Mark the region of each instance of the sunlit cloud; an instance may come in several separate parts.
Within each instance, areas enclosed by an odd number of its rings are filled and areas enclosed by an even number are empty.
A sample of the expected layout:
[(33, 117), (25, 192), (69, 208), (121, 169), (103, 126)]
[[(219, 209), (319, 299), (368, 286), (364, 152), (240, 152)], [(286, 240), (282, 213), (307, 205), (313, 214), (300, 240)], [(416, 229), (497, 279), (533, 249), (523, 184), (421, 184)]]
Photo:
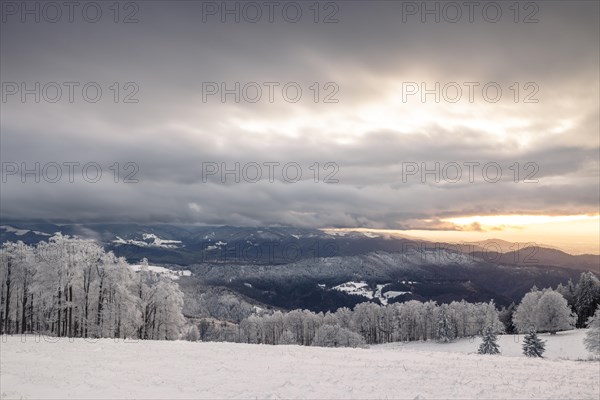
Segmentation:
[[(3, 162), (100, 162), (105, 166), (132, 161), (139, 165), (139, 184), (85, 183), (24, 185), (17, 179), (4, 183), (0, 194), (2, 218), (74, 221), (159, 222), (241, 225), (293, 225), (319, 228), (374, 229), (435, 238), (500, 236), (507, 239), (550, 242), (591, 250), (598, 235), (599, 169), (599, 38), (598, 3), (588, 2), (575, 9), (565, 2), (545, 3), (543, 24), (493, 24), (413, 25), (410, 30), (398, 20), (402, 2), (341, 2), (344, 20), (337, 24), (269, 24), (263, 29), (245, 24), (198, 23), (192, 1), (173, 8), (166, 2), (149, 2), (143, 6), (144, 22), (132, 27), (112, 23), (109, 28), (67, 24), (2, 24), (0, 67), (3, 81), (135, 81), (139, 86), (140, 103), (127, 105), (110, 102), (62, 104), (3, 102), (0, 151)], [(297, 184), (283, 184), (280, 180), (238, 184), (202, 181), (201, 170), (204, 161), (228, 164), (269, 161), (302, 163), (306, 177)], [(202, 101), (202, 82), (268, 82), (300, 82), (306, 96), (296, 104), (279, 101), (258, 103)], [(403, 182), (401, 163), (499, 162), (509, 178), (496, 183), (476, 182)], [(403, 95), (403, 83), (423, 82), (430, 88), (450, 82), (499, 82), (504, 96), (496, 103), (482, 101), (480, 90), (472, 103), (465, 97), (455, 103)], [(339, 168), (337, 184), (312, 183), (310, 165), (334, 162)], [(315, 102), (308, 87), (314, 82), (339, 84), (338, 103)], [(533, 162), (539, 166), (535, 184), (514, 183), (509, 165)], [(515, 101), (510, 85), (536, 81), (538, 103)], [(565, 36), (555, 35), (569, 25), (578, 27)]]
[(538, 224), (542, 224), (562, 222), (582, 221), (587, 220), (599, 220), (599, 215), (560, 215), (556, 216), (548, 215), (491, 215), (489, 216), (474, 216), (450, 218), (443, 219), (442, 221), (446, 221), (459, 225), (467, 225), (478, 224), (491, 227), (498, 226), (522, 226)]

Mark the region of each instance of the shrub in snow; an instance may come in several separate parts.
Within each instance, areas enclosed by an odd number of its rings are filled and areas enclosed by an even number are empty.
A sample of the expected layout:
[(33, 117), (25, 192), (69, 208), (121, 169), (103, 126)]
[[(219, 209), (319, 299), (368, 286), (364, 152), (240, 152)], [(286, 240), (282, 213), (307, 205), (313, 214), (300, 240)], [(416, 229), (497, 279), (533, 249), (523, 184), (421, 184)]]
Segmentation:
[(496, 354), (500, 353), (498, 344), (497, 343), (497, 335), (492, 327), (487, 327), (484, 331), (482, 335), (482, 342), (478, 350), (478, 354)]
[(316, 332), (312, 344), (313, 346), (326, 347), (365, 347), (365, 341), (363, 337), (358, 334), (340, 326), (330, 325), (322, 325)]
[(185, 340), (194, 342), (199, 340), (199, 331), (196, 325), (192, 325), (188, 330), (186, 333), (185, 338)]
[(588, 319), (587, 325), (589, 329), (584, 340), (584, 342), (586, 349), (596, 356), (600, 356), (600, 305), (596, 310), (594, 315)]
[(545, 350), (545, 342), (539, 339), (536, 332), (532, 331), (526, 335), (524, 339), (523, 350), (523, 354), (529, 357), (541, 357)]

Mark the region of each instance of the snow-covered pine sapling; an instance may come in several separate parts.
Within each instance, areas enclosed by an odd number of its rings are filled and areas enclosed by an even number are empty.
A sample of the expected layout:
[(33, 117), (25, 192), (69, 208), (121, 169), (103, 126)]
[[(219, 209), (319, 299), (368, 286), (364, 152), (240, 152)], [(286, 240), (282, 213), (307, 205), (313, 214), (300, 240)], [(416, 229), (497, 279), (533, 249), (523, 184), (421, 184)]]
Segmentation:
[(528, 357), (541, 357), (545, 350), (545, 342), (540, 339), (537, 335), (535, 331), (531, 330), (524, 338), (523, 350), (523, 354)]
[(500, 353), (499, 347), (497, 343), (497, 336), (492, 326), (487, 326), (484, 330), (482, 334), (482, 342), (479, 347), (478, 354), (496, 354)]

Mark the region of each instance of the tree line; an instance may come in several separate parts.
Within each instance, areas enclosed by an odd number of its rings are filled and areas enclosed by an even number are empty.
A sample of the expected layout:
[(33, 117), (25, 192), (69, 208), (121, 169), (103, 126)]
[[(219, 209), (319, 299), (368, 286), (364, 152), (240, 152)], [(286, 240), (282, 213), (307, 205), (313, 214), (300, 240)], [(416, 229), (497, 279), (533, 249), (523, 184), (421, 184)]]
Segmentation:
[[(563, 326), (585, 328), (588, 324), (589, 319), (593, 316), (600, 303), (600, 280), (591, 272), (582, 272), (580, 276), (578, 283), (574, 284), (570, 278), (566, 285), (560, 284), (554, 289), (550, 288), (539, 290), (535, 285), (524, 297), (519, 305), (513, 303), (509, 306), (502, 309), (500, 313), (500, 319), (505, 325), (507, 333), (526, 332), (530, 330), (531, 326), (536, 326), (535, 331), (546, 332), (552, 332), (546, 326), (550, 317), (545, 317), (551, 304), (553, 310), (560, 309), (560, 315), (556, 315)], [(543, 295), (542, 307), (547, 310), (538, 309), (538, 304)], [(514, 316), (520, 306), (521, 312)], [(560, 294), (560, 298), (554, 294)], [(569, 311), (565, 311), (565, 305)]]
[(183, 294), (176, 283), (170, 278), (151, 272), (145, 260), (137, 271), (130, 267), (124, 259), (117, 257), (92, 241), (57, 234), (46, 241), (33, 245), (8, 242), (2, 245), (0, 259), (0, 334), (37, 333), (61, 337), (73, 337), (163, 339), (178, 339), (185, 321), (181, 311), (183, 306)]
[(365, 344), (378, 344), (401, 341), (428, 340), (447, 342), (458, 338), (478, 335), (485, 327), (490, 327), (497, 332), (504, 332), (504, 327), (499, 318), (499, 313), (493, 302), (485, 303), (454, 302), (440, 305), (433, 301), (423, 302), (412, 300), (405, 303), (396, 303), (384, 306), (368, 302), (358, 304), (351, 310), (345, 307), (341, 308), (334, 312), (317, 313), (307, 310), (295, 310), (288, 312), (277, 311), (273, 313), (261, 315), (256, 314), (244, 319), (238, 324), (234, 324), (215, 321), (204, 321), (193, 327), (192, 337), (197, 336), (201, 341), (227, 341), (262, 344), (284, 344), (342, 346), (356, 347)]
[(491, 334), (538, 331), (554, 333), (575, 326), (584, 328), (600, 302), (600, 281), (590, 272), (582, 273), (577, 285), (571, 283), (540, 291), (534, 287), (519, 304), (498, 310), (494, 303), (471, 303), (463, 301), (440, 305), (433, 301), (421, 302), (415, 300), (383, 306), (370, 302), (360, 303), (352, 309), (341, 308), (334, 312), (316, 313), (306, 310), (266, 312), (260, 310), (236, 323), (206, 319), (187, 322), (182, 313), (185, 298), (176, 281), (165, 275), (152, 272), (144, 259), (136, 269), (92, 241), (57, 234), (46, 241), (33, 245), (9, 242), (2, 245), (0, 256), (0, 334), (35, 333), (72, 337), (101, 337), (155, 339), (171, 339), (186, 338), (190, 340), (219, 341), (265, 344), (287, 344), (333, 346), (358, 346), (402, 341), (431, 340), (446, 342), (465, 337), (473, 337), (487, 331)]
[(547, 288), (540, 291), (535, 286), (523, 298), (520, 304), (498, 310), (493, 302), (485, 303), (453, 302), (449, 304), (438, 304), (432, 301), (422, 302), (415, 300), (383, 306), (368, 302), (358, 304), (353, 310), (343, 307), (334, 312), (317, 313), (307, 310), (280, 311), (252, 315), (243, 319), (239, 324), (205, 319), (190, 328), (188, 335), (189, 340), (220, 341), (265, 344), (288, 344), (330, 346), (334, 347), (347, 346), (355, 347), (367, 344), (378, 344), (401, 341), (430, 340), (449, 342), (459, 338), (481, 335), (491, 337), (501, 333), (525, 333), (548, 332), (553, 334), (558, 331), (587, 326), (600, 304), (600, 281), (590, 272), (581, 273), (579, 284), (559, 285), (557, 289)]

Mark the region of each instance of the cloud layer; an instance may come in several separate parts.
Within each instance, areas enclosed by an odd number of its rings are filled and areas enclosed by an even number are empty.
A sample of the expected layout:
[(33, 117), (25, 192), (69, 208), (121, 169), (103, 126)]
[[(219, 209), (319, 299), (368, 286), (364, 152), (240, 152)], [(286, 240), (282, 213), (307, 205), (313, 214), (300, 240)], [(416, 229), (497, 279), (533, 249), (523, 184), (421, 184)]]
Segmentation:
[[(71, 104), (64, 95), (56, 104), (32, 96), (8, 95), (2, 104), (1, 155), (4, 169), (57, 162), (99, 163), (104, 175), (96, 184), (85, 181), (77, 168), (73, 184), (64, 175), (57, 183), (21, 181), (21, 171), (5, 177), (0, 195), (2, 219), (53, 219), (58, 221), (177, 222), (241, 225), (293, 225), (319, 227), (362, 227), (396, 229), (456, 229), (439, 220), (456, 216), (521, 213), (526, 214), (568, 215), (599, 212), (599, 39), (598, 4), (594, 2), (538, 2), (537, 23), (517, 23), (505, 3), (499, 23), (486, 22), (476, 11), (474, 22), (421, 22), (417, 14), (402, 22), (402, 2), (338, 2), (337, 23), (315, 23), (307, 4), (302, 2), (303, 16), (297, 24), (276, 17), (274, 23), (220, 22), (219, 16), (210, 16), (203, 23), (202, 2), (139, 2), (138, 23), (114, 23), (108, 8), (98, 24), (82, 20), (33, 23), (8, 16), (1, 28), (1, 65), (4, 96), (9, 82), (20, 84), (79, 82)], [(256, 81), (263, 89), (262, 101), (236, 103), (230, 94), (224, 104), (217, 94), (203, 101), (203, 82), (226, 83), (228, 88)], [(236, 182), (233, 176), (206, 175), (207, 164), (231, 167), (279, 162), (272, 183), (265, 174), (259, 182)], [(430, 89), (455, 82), (464, 90), (462, 99), (454, 103), (428, 94), (423, 102), (418, 94), (402, 100), (409, 81)], [(436, 162), (450, 174), (453, 163), (462, 166), (463, 177), (455, 183), (418, 173), (405, 176), (409, 164), (433, 169)], [(86, 82), (95, 82), (103, 89), (102, 98), (97, 103), (86, 102), (80, 90)], [(301, 181), (287, 183), (280, 166), (296, 162), (302, 169)], [(303, 89), (300, 101), (287, 102), (280, 88), (291, 82)], [(497, 163), (504, 173), (498, 183), (481, 174), (485, 163)], [(487, 101), (481, 87), (492, 82), (503, 90), (499, 102)], [(133, 169), (123, 168), (128, 161), (136, 164), (135, 183), (122, 182)], [(273, 102), (269, 102), (264, 82), (276, 82)], [(469, 162), (478, 162), (472, 183), (467, 176)], [(468, 101), (467, 82), (475, 82), (474, 100)], [(122, 102), (135, 88), (137, 103)], [(323, 182), (334, 169), (337, 183)], [(118, 102), (114, 103), (114, 83), (119, 82)], [(325, 9), (322, 2), (319, 19), (334, 9)], [(322, 102), (329, 93), (339, 102)], [(530, 173), (537, 182), (523, 183)], [(319, 88), (318, 102), (314, 101), (316, 81)], [(114, 183), (114, 170), (119, 170), (118, 183)], [(520, 20), (532, 10), (521, 10)], [(538, 102), (524, 103), (528, 95)]]

